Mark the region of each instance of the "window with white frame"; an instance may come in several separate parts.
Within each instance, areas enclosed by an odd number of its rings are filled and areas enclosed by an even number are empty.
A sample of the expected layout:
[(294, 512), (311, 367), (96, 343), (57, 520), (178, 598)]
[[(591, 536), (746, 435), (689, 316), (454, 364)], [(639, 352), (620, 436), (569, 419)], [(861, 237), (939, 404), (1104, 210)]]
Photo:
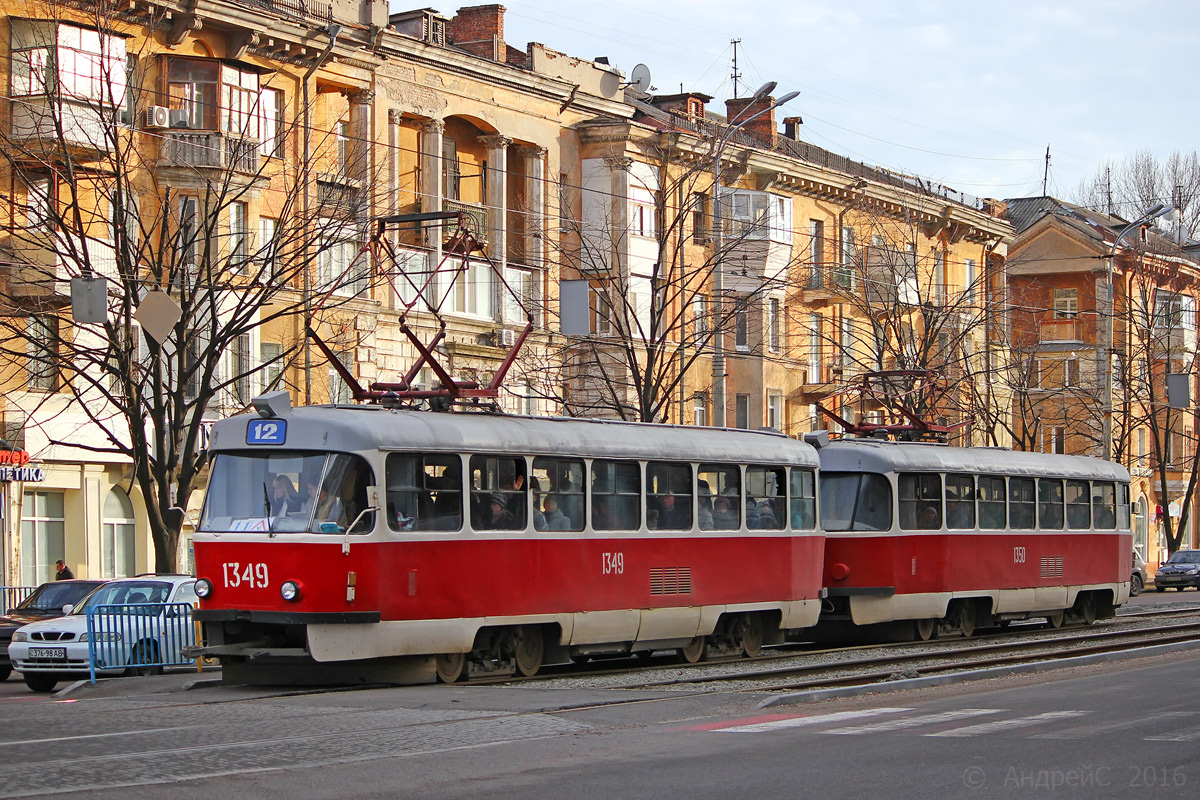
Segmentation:
[(32, 586), (55, 579), (55, 560), (65, 559), (65, 497), (62, 491), (26, 491), (21, 506), (21, 581), (26, 585)]
[(101, 543), (101, 577), (108, 579), (136, 576), (135, 524), (134, 510), (126, 492), (120, 487), (112, 487), (104, 501)]
[(1081, 376), (1080, 372), (1081, 366), (1081, 360), (1077, 357), (1073, 357), (1065, 360), (1064, 365), (1064, 387), (1079, 387), (1081, 384)]
[(855, 362), (855, 339), (853, 321), (850, 317), (844, 315), (839, 319), (840, 339), (840, 364), (843, 369), (851, 369)]
[(735, 308), (734, 317), (735, 347), (739, 350), (745, 351), (749, 350), (749, 308), (748, 303), (745, 299), (737, 300)]
[(54, 209), (53, 196), (50, 177), (35, 177), (28, 180), (26, 186), (27, 199), (26, 218), (27, 227), (31, 230), (52, 231), (54, 224)]
[(94, 29), (48, 20), (34, 20), (11, 17), (9, 21), (11, 50), (10, 94), (14, 97), (55, 95), (67, 99), (100, 104), (117, 111), (125, 106), (128, 80), (125, 38), (102, 33)]
[(487, 263), (479, 259), (471, 259), (465, 271), (454, 273), (454, 285), (450, 297), (450, 310), (459, 314), (491, 318), (493, 314), (495, 295), (495, 274)]
[(1071, 320), (1078, 318), (1078, 290), (1074, 288), (1065, 288), (1063, 289), (1055, 289), (1053, 294), (1054, 306), (1054, 319)]
[(261, 262), (261, 276), (263, 280), (277, 281), (280, 277), (281, 266), (278, 257), (278, 220), (272, 218), (259, 216), (259, 239), (257, 251), (257, 255)]
[(705, 396), (698, 394), (693, 396), (693, 406), (694, 424), (698, 426), (707, 426), (708, 422), (707, 406)]
[(343, 178), (350, 177), (352, 154), (351, 129), (350, 122), (344, 120), (338, 122), (336, 126), (336, 174)]
[(242, 271), (242, 263), (246, 257), (247, 246), (246, 241), (247, 230), (246, 225), (247, 204), (240, 201), (231, 201), (228, 207), (228, 211), (230, 267), (235, 271)]
[(839, 286), (848, 288), (853, 286), (854, 269), (858, 261), (858, 252), (854, 227), (844, 225), (841, 229), (841, 236), (839, 262), (834, 274), (834, 283)]
[(284, 95), (281, 89), (263, 88), (260, 92), (258, 102), (259, 129), (261, 144), (259, 154), (270, 157), (282, 157), (284, 153)]
[(772, 391), (768, 393), (767, 404), (767, 427), (781, 431), (783, 430), (783, 398), (781, 393)]
[(809, 338), (808, 347), (809, 351), (808, 376), (807, 382), (813, 384), (821, 382), (822, 369), (821, 356), (822, 351), (821, 342), (821, 316), (812, 312), (809, 316)]
[(792, 207), (789, 198), (767, 192), (722, 188), (720, 192), (724, 234), (733, 238), (756, 240), (769, 240), (787, 243), (792, 242)]
[(939, 305), (944, 305), (947, 300), (948, 290), (946, 281), (945, 254), (942, 250), (938, 249), (934, 253), (933, 273), (932, 277), (933, 301)]
[(692, 309), (694, 329), (695, 334), (701, 335), (707, 332), (708, 328), (708, 317), (707, 298), (703, 295), (698, 293), (693, 296), (692, 305)]
[(353, 239), (327, 239), (317, 259), (318, 265), (318, 287), (323, 291), (331, 291), (338, 296), (353, 297), (363, 293), (368, 289), (370, 263), (360, 244)]
[[(428, 273), (429, 254), (424, 251), (397, 249), (395, 253), (395, 261), (398, 271), (392, 281), (400, 300), (406, 305), (414, 302), (430, 277)], [(427, 295), (433, 302), (437, 292), (437, 286), (431, 284), (427, 289)]]
[(1159, 329), (1191, 331), (1195, 329), (1195, 298), (1188, 296), (1159, 290), (1156, 294), (1155, 301), (1154, 327)]
[(767, 301), (766, 307), (767, 317), (766, 323), (768, 347), (771, 352), (779, 352), (781, 344), (781, 340), (780, 329), (781, 325), (780, 312), (780, 299), (771, 297)]
[(27, 329), (27, 386), (30, 390), (50, 392), (57, 389), (58, 366), (57, 361), (57, 342), (59, 327), (58, 317), (49, 314), (30, 317)]
[(262, 390), (266, 392), (283, 388), (281, 378), (283, 371), (283, 345), (279, 343), (260, 342), (260, 362), (262, 366)]
[(657, 233), (657, 197), (655, 193), (645, 186), (635, 185), (630, 188), (629, 221), (630, 233), (637, 236), (654, 238)]
[[(345, 404), (351, 402), (352, 394), (349, 386), (331, 364), (328, 369), (329, 391), (329, 403), (334, 404)], [(334, 356), (340, 364), (344, 366), (352, 376), (355, 372), (354, 368), (355, 364), (353, 351), (343, 350), (334, 352)]]
[(536, 279), (539, 274), (532, 270), (509, 267), (508, 272), (508, 284), (511, 291), (506, 297), (506, 318), (509, 322), (524, 324), (528, 318), (532, 318), (536, 326), (538, 320), (537, 311)]
[(964, 258), (964, 301), (969, 304), (975, 302), (976, 292), (976, 283), (978, 279), (977, 265), (975, 260), (971, 258)]
[(822, 283), (822, 272), (824, 257), (825, 238), (824, 233), (824, 222), (820, 220), (810, 219), (808, 230), (808, 251), (809, 257), (808, 286), (812, 288), (820, 287)]

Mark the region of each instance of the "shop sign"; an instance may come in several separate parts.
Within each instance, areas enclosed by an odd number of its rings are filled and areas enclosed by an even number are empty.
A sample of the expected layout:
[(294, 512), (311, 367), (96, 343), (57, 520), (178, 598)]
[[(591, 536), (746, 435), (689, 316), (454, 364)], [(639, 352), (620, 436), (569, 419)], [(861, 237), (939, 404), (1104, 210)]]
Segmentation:
[(15, 481), (32, 482), (45, 482), (45, 473), (42, 467), (30, 464), (31, 458), (25, 450), (8, 450), (0, 452), (0, 482), (11, 482)]

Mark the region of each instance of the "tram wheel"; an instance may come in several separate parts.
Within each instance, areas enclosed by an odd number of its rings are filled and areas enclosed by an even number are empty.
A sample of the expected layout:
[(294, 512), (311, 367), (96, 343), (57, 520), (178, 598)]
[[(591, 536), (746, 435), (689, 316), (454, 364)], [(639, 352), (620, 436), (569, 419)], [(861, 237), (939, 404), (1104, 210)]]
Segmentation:
[(751, 658), (757, 657), (761, 653), (764, 637), (764, 632), (762, 618), (757, 614), (745, 614), (740, 619), (737, 627), (739, 644), (745, 656)]
[(1088, 597), (1079, 604), (1078, 613), (1083, 624), (1088, 625), (1092, 625), (1095, 621), (1097, 617), (1096, 607), (1093, 598)]
[(963, 602), (959, 606), (956, 618), (957, 627), (959, 628), (964, 638), (968, 638), (972, 636), (975, 630), (975, 610), (973, 604), (969, 602)]
[(919, 619), (913, 621), (915, 639), (921, 641), (929, 641), (935, 637), (937, 629), (937, 620), (931, 618), (929, 619)]
[(535, 626), (522, 626), (515, 631), (513, 637), (513, 645), (516, 664), (518, 671), (522, 676), (529, 677), (536, 675), (542, 665), (544, 656), (544, 639), (541, 629)]
[(467, 653), (447, 653), (437, 655), (435, 659), (435, 668), (437, 677), (440, 682), (449, 684), (464, 680), (467, 674)]
[(1061, 628), (1063, 625), (1065, 617), (1065, 611), (1060, 610), (1046, 616), (1046, 621), (1047, 627), (1055, 629)]
[(680, 659), (686, 663), (693, 664), (702, 661), (706, 657), (707, 651), (707, 637), (703, 636), (696, 636), (688, 644), (683, 647), (677, 649), (677, 653)]

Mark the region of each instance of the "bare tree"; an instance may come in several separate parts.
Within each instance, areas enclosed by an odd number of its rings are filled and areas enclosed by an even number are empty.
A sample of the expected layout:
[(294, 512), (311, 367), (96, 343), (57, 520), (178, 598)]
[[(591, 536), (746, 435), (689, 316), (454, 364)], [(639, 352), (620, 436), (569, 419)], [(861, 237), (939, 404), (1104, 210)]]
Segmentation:
[(1072, 201), (1086, 207), (1132, 219), (1157, 203), (1164, 203), (1178, 210), (1182, 237), (1193, 238), (1200, 234), (1200, 155), (1197, 151), (1185, 152), (1175, 151), (1163, 159), (1144, 149), (1119, 164), (1109, 163), (1101, 165), (1093, 175), (1080, 181)]
[[(46, 17), (18, 23), (23, 44), (46, 55), (23, 87), (14, 87), (9, 123), (0, 134), (0, 162), (16, 188), (15, 217), (1, 245), (8, 266), (0, 286), (0, 361), (7, 364), (8, 405), (41, 422), (53, 444), (118, 455), (132, 462), (132, 482), (144, 498), (155, 550), (155, 569), (175, 570), (184, 513), (205, 467), (205, 431), (209, 419), (244, 408), (257, 391), (280, 387), (301, 350), (304, 325), (317, 326), (366, 290), (369, 278), (357, 228), (368, 198), (356, 195), (353, 181), (336, 180), (354, 170), (332, 131), (311, 131), (308, 152), (299, 152), (299, 127), (258, 128), (267, 85), (246, 95), (253, 105), (238, 112), (220, 109), (220, 122), (191, 119), (191, 130), (145, 117), (157, 97), (135, 65), (152, 59), (125, 52), (125, 41), (100, 32), (97, 42), (100, 70), (85, 86), (63, 71), (56, 32), (91, 7), (90, 28), (103, 32), (121, 27), (104, 4), (46, 5)], [(103, 322), (73, 320), (70, 307), (73, 283), (102, 283)], [(166, 309), (164, 331), (151, 335), (147, 301)], [(195, 102), (169, 114), (218, 117), (217, 107)], [(325, 191), (313, 191), (311, 181), (321, 168), (335, 176)], [(307, 109), (292, 107), (271, 121), (311, 119)], [(251, 233), (248, 210), (272, 222)], [(70, 418), (88, 423), (76, 430), (46, 423)], [(252, 354), (251, 343), (272, 344)]]

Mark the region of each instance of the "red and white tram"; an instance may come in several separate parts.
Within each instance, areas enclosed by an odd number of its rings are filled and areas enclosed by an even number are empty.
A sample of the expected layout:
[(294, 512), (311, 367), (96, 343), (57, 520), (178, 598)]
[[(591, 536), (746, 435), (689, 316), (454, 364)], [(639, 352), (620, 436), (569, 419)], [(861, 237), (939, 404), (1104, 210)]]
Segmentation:
[(219, 421), (211, 434), (211, 480), (194, 544), (206, 654), (221, 658), (227, 681), (382, 680), (459, 679), (468, 673), (536, 672), (542, 664), (603, 654), (677, 648), (687, 661), (704, 657), (707, 651), (756, 653), (763, 643), (782, 642), (785, 631), (815, 625), (820, 610), (823, 537), (816, 524), (816, 451), (809, 445), (775, 433), (465, 413), (416, 412), (373, 406), (291, 408), (282, 392), (255, 400), (260, 413)]
[(842, 439), (820, 448), (822, 526), (826, 532), (824, 582), (829, 596), (821, 620), (821, 631), (844, 631), (847, 627), (875, 625), (891, 634), (901, 625), (921, 640), (951, 629), (969, 636), (976, 629), (1031, 617), (1044, 617), (1056, 628), (1067, 618), (1088, 623), (1109, 615), (1128, 598), (1130, 535), (1129, 473), (1117, 464), (1091, 458), (867, 439)]

